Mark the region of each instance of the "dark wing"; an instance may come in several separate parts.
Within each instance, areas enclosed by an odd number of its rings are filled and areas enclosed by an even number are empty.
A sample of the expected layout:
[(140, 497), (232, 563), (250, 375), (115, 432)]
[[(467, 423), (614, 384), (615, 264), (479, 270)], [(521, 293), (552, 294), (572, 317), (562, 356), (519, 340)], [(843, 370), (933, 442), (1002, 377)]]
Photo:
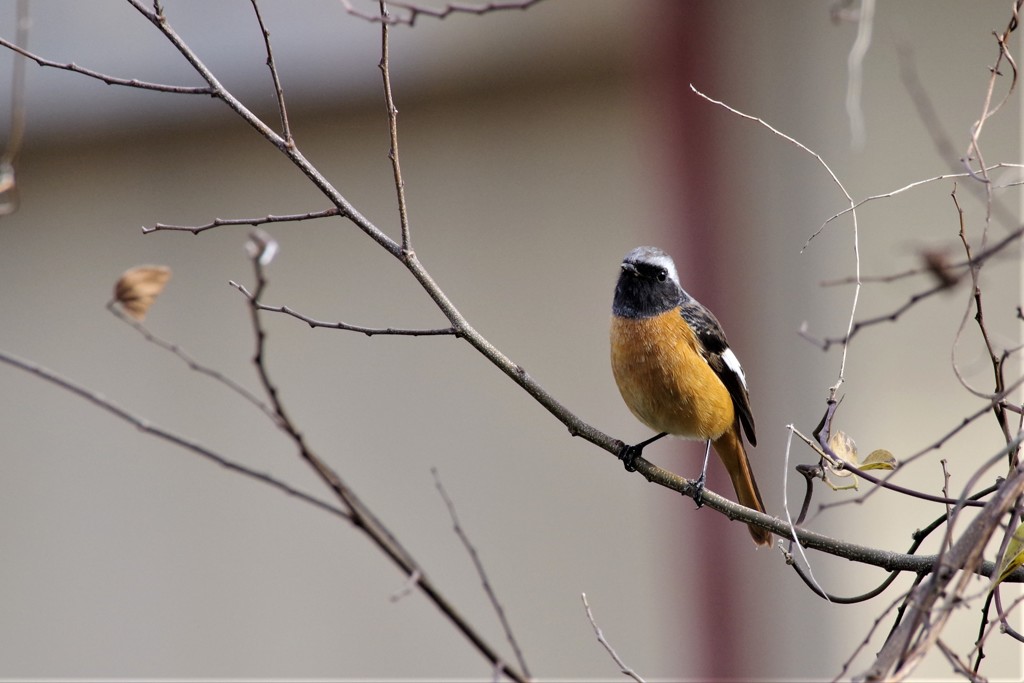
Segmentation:
[(681, 314), (694, 332), (702, 346), (704, 358), (728, 390), (747, 439), (752, 446), (756, 446), (755, 428), (747, 390), (743, 376), (727, 362), (723, 355), (728, 351), (735, 361), (734, 365), (738, 368), (738, 361), (729, 348), (724, 332), (719, 322), (709, 310), (691, 297), (686, 296), (680, 307)]

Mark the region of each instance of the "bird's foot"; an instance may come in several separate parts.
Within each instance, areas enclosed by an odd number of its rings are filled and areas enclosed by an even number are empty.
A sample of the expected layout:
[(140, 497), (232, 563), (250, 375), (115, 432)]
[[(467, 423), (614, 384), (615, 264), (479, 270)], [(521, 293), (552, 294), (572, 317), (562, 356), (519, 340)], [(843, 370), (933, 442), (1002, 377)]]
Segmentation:
[(704, 471), (694, 484), (694, 491), (693, 498), (698, 509), (703, 506), (703, 495), (705, 488), (706, 477)]
[(616, 456), (622, 461), (627, 472), (636, 472), (635, 461), (642, 455), (643, 445), (629, 445), (620, 442), (621, 446)]

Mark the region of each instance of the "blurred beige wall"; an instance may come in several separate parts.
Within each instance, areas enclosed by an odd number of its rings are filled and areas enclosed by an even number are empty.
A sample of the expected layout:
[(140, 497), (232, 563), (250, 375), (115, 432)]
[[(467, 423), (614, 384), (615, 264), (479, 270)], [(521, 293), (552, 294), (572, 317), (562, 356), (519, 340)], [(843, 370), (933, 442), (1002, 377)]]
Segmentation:
[[(837, 350), (824, 354), (796, 335), (803, 322), (820, 337), (842, 334), (853, 290), (817, 285), (853, 273), (851, 223), (838, 220), (801, 254), (806, 238), (846, 203), (817, 161), (763, 128), (696, 99), (687, 107), (711, 109), (714, 157), (698, 188), (676, 176), (677, 157), (703, 127), (678, 115), (669, 93), (687, 82), (773, 124), (822, 154), (857, 199), (947, 171), (899, 81), (896, 48), (911, 46), (921, 78), (960, 151), (980, 108), (995, 49), (989, 31), (1006, 25), (1008, 2), (881, 4), (864, 73), (865, 148), (852, 150), (844, 105), (852, 26), (831, 24), (825, 3), (695, 3), (691, 22), (666, 19), (674, 4), (558, 0), (523, 11), (428, 22), (392, 33), (403, 164), (417, 255), (473, 325), (586, 421), (629, 442), (648, 436), (620, 402), (607, 365), (607, 322), (618, 260), (637, 243), (664, 244), (711, 281), (680, 274), (689, 292), (713, 304), (747, 370), (760, 434), (753, 463), (771, 512), (781, 513), (785, 425), (812, 431), (840, 367)], [(578, 596), (585, 591), (605, 634), (628, 663), (648, 679), (702, 678), (723, 671), (750, 678), (833, 678), (906, 579), (866, 606), (832, 606), (812, 596), (776, 552), (754, 552), (744, 529), (625, 472), (613, 458), (577, 439), (465, 344), (448, 338), (368, 337), (319, 329), (269, 315), (269, 366), (292, 414), (311, 444), (385, 521), (471, 621), (499, 648), (504, 638), (431, 478), (437, 467), (538, 678), (614, 678), (618, 670), (595, 641)], [(489, 668), (418, 594), (391, 603), (405, 581), (357, 532), (325, 514), (155, 440), (33, 377), (0, 367), (0, 677), (485, 678)], [(244, 226), (191, 234), (140, 235), (140, 226), (317, 210), (328, 204), (268, 145), (210, 100), (132, 92), (29, 66), (29, 135), (19, 170), (21, 210), (0, 222), (0, 348), (51, 368), (161, 426), (327, 498), (287, 441), (247, 404), (140, 338), (103, 309), (116, 276), (136, 263), (167, 263), (175, 275), (147, 321), (152, 330), (256, 390), (245, 301), (227, 282), (251, 283)], [(299, 146), (347, 198), (389, 234), (398, 235), (386, 129), (378, 88), (379, 29), (344, 15), (335, 3), (285, 4), (265, 1)], [(884, 446), (900, 457), (924, 447), (977, 405), (953, 377), (947, 357), (966, 299), (959, 289), (890, 325), (865, 331), (850, 348), (839, 424), (867, 451)], [(444, 321), (399, 264), (341, 219), (268, 227), (281, 244), (265, 298), (322, 319), (381, 326), (438, 326)], [(32, 47), (46, 55), (131, 77), (193, 83), (151, 27), (116, 2), (87, 13), (74, 3), (36, 0)], [(949, 182), (865, 206), (859, 215), (862, 271), (881, 275), (917, 265), (919, 247), (956, 244)], [(167, 2), (169, 17), (270, 121), (274, 102), (247, 5)], [(939, 512), (881, 495), (821, 515), (816, 529), (899, 551)], [(1007, 260), (987, 275), (994, 327), (1009, 347), (1017, 342), (1018, 267)], [(960, 484), (999, 444), (992, 426), (982, 421), (946, 450)], [(988, 161), (1020, 161), (1020, 107), (1015, 98), (984, 133)], [(882, 573), (812, 555), (817, 579), (845, 596), (872, 588)], [(858, 317), (887, 312), (930, 282), (866, 286)], [(665, 442), (646, 455), (688, 477), (700, 467), (690, 448)], [(994, 678), (1019, 676), (1017, 648), (993, 640), (984, 672)], [(697, 65), (676, 71), (656, 62), (672, 40), (704, 47)], [(681, 224), (678, 216), (708, 190), (723, 198), (711, 224)], [(941, 471), (933, 456), (900, 482), (939, 492)], [(969, 329), (960, 360), (981, 388), (989, 378)], [(732, 597), (708, 595), (707, 576), (717, 571), (736, 578)], [(972, 611), (959, 642), (971, 643), (978, 616)], [(976, 232), (980, 204), (961, 193)], [(921, 675), (948, 675), (948, 664), (934, 660)], [(12, 13), (4, 7), (0, 35), (11, 37)], [(879, 633), (850, 670), (878, 649)], [(789, 466), (814, 459), (795, 448)], [(790, 504), (803, 492), (790, 476)], [(742, 612), (706, 610), (720, 601)], [(714, 252), (694, 253), (711, 235)], [(709, 486), (725, 492), (720, 470)]]

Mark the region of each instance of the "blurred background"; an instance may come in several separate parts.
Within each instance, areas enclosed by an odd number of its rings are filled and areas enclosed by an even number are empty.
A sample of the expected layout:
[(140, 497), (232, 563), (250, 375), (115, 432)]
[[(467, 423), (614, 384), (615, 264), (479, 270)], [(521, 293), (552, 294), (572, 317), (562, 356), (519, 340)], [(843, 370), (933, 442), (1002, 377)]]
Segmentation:
[[(770, 512), (797, 511), (804, 486), (784, 472), (817, 458), (803, 446), (786, 451), (788, 424), (810, 435), (840, 372), (840, 347), (825, 352), (799, 335), (841, 337), (849, 318), (854, 288), (820, 284), (855, 274), (853, 222), (840, 217), (803, 250), (809, 236), (849, 203), (818, 160), (764, 128), (695, 96), (689, 85), (770, 123), (820, 153), (856, 200), (952, 171), (980, 114), (1010, 1), (878, 3), (862, 75), (863, 145), (854, 140), (846, 102), (857, 23), (833, 21), (830, 3), (549, 0), (527, 10), (419, 21), (393, 30), (391, 64), (415, 251), (474, 326), (584, 420), (630, 443), (650, 436), (619, 399), (608, 365), (607, 319), (619, 261), (632, 246), (654, 243), (675, 255), (684, 287), (716, 312), (747, 372), (760, 443), (750, 454)], [(579, 598), (584, 591), (606, 636), (626, 662), (647, 679), (823, 679), (859, 673), (879, 648), (892, 616), (871, 627), (912, 577), (866, 605), (832, 605), (812, 595), (776, 550), (756, 552), (744, 527), (624, 471), (613, 457), (576, 438), (466, 344), (449, 338), (373, 337), (308, 327), (292, 318), (267, 314), (269, 368), (303, 434), (421, 562), (429, 576), (493, 645), (512, 655), (430, 474), (435, 467), (487, 569), (534, 675), (544, 679), (615, 679), (619, 670), (597, 643)], [(392, 601), (406, 580), (360, 533), (327, 514), (144, 434), (70, 394), (7, 365), (0, 370), (0, 678), (157, 678), (487, 679), (488, 666), (420, 594)], [(227, 281), (252, 284), (244, 227), (142, 235), (141, 226), (321, 210), (329, 205), (281, 155), (216, 100), (122, 88), (30, 63), (26, 71), (27, 129), (17, 168), (18, 210), (0, 220), (0, 349), (41, 364), (154, 423), (326, 499), (330, 497), (281, 435), (251, 406), (150, 343), (103, 309), (119, 274), (138, 263), (165, 263), (175, 274), (146, 321), (151, 330), (255, 391), (246, 301)], [(380, 27), (348, 15), (337, 0), (262, 1), (298, 147), (361, 212), (397, 239), (398, 229), (380, 77)], [(923, 449), (983, 404), (955, 378), (950, 354), (970, 297), (963, 286), (857, 335), (849, 350), (837, 422), (866, 452), (885, 447), (901, 458)], [(398, 263), (345, 220), (268, 226), (280, 245), (264, 300), (318, 318), (371, 326), (440, 327), (445, 321)], [(173, 46), (125, 2), (32, 0), (29, 48), (42, 56), (126, 78), (201, 86)], [(262, 39), (249, 2), (165, 1), (167, 19), (224, 84), (274, 127), (277, 117)], [(948, 179), (867, 204), (858, 212), (860, 271), (874, 277), (919, 266), (921, 249), (957, 249), (958, 220)], [(853, 541), (899, 551), (943, 510), (884, 492), (816, 515), (809, 526)], [(1019, 267), (1009, 258), (988, 264), (984, 280), (989, 328), (1000, 346), (1018, 344)], [(943, 447), (954, 495), (1001, 443), (994, 421), (986, 416)], [(1020, 161), (1020, 105), (1016, 93), (981, 136), (987, 163)], [(817, 581), (840, 596), (874, 588), (884, 572), (811, 553)], [(933, 282), (921, 277), (863, 287), (857, 318), (888, 313)], [(991, 366), (970, 324), (953, 356), (971, 386), (991, 391)], [(700, 446), (667, 439), (644, 454), (687, 478), (698, 474)], [(995, 635), (981, 673), (994, 679), (1021, 679), (1020, 648)], [(897, 482), (939, 494), (943, 471), (934, 453), (899, 472)], [(956, 182), (969, 235), (980, 240), (985, 213), (972, 180)], [(925, 93), (956, 153), (941, 152), (911, 93)], [(9, 127), (12, 54), (0, 50), (0, 131)], [(972, 607), (946, 637), (967, 653), (981, 618)], [(925, 679), (950, 676), (950, 663), (935, 656), (917, 670)], [(0, 36), (15, 38), (15, 2), (0, 5)], [(725, 472), (714, 463), (708, 487), (731, 497)], [(1019, 216), (1019, 194), (997, 190), (1008, 211)], [(818, 489), (814, 504), (858, 498)], [(994, 240), (1015, 225), (996, 221), (988, 230)], [(996, 185), (1020, 178), (1000, 169)]]

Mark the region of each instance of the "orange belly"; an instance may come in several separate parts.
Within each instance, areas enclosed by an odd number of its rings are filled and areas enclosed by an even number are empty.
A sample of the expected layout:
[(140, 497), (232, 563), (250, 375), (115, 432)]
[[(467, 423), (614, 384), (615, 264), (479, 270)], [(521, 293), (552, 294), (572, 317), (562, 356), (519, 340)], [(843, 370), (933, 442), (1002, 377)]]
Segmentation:
[(613, 317), (611, 327), (611, 362), (614, 377), (624, 401), (635, 416), (653, 430), (691, 439), (716, 439), (732, 427), (735, 415), (732, 399), (727, 389), (700, 354), (697, 338), (676, 309), (658, 316), (640, 319)]

